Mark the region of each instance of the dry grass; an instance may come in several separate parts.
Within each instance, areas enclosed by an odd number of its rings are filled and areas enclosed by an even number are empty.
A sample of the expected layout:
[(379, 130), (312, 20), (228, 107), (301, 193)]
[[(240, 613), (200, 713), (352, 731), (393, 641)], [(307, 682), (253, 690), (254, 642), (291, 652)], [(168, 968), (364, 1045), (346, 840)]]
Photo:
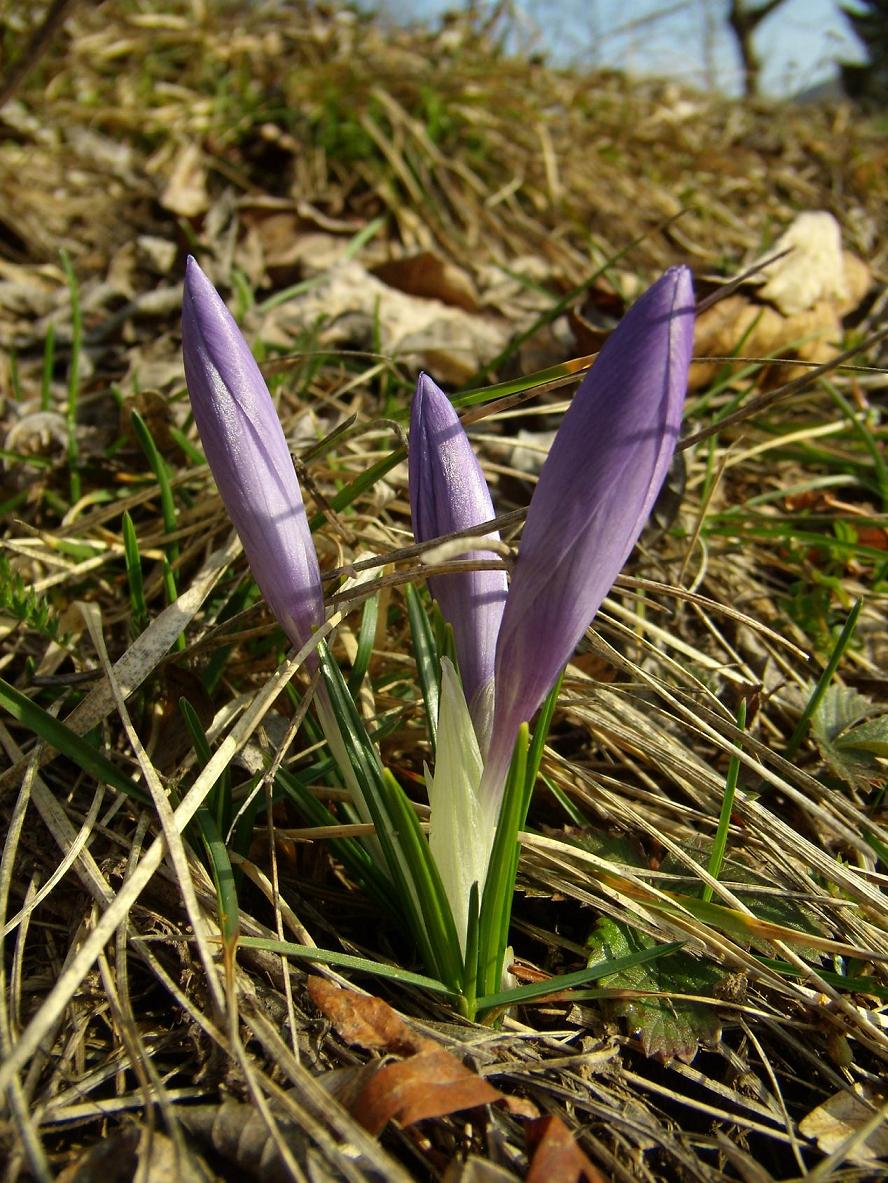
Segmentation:
[[(187, 417), (177, 338), (183, 254), (196, 249), (263, 345), (312, 508), (327, 517), (316, 536), (323, 569), (334, 572), (369, 552), (380, 566), (383, 608), (361, 708), (385, 727), (384, 757), (408, 785), (422, 773), (423, 733), (398, 581), (416, 568), (402, 466), (351, 496), (342, 491), (400, 444), (411, 381), (419, 362), (483, 382), (512, 379), (536, 401), (484, 402), (475, 431), (503, 515), (526, 505), (532, 476), (516, 468), (512, 433), (554, 426), (565, 380), (534, 386), (518, 376), (591, 352), (628, 295), (665, 265), (688, 260), (701, 275), (735, 274), (771, 245), (800, 209), (829, 209), (873, 274), (868, 294), (845, 324), (847, 346), (873, 341), (849, 366), (797, 382), (786, 397), (757, 401), (788, 374), (778, 365), (714, 370), (690, 398), (683, 471), (567, 676), (526, 838), (513, 938), (519, 967), (557, 974), (586, 964), (586, 942), (605, 918), (659, 941), (684, 941), (685, 980), (613, 982), (512, 1012), (496, 1030), (472, 1027), (412, 985), (346, 972), (352, 986), (379, 994), (498, 1087), (562, 1118), (606, 1176), (621, 1180), (866, 1179), (880, 1171), (861, 1157), (863, 1139), (884, 1122), (888, 932), (884, 757), (850, 771), (833, 748), (792, 733), (856, 599), (863, 605), (831, 686), (859, 692), (883, 719), (888, 654), (884, 435), (886, 151), (883, 133), (845, 108), (748, 107), (658, 83), (559, 72), (497, 53), (497, 30), (454, 24), (442, 35), (393, 31), (351, 15), (170, 3), (77, 5), (0, 114), (0, 339), (10, 359), (4, 374), (4, 610), (0, 676), (66, 722), (147, 795), (143, 806), (6, 715), (2, 718), (0, 913), (7, 949), (0, 984), (0, 1049), (7, 1179), (90, 1178), (109, 1152), (122, 1178), (397, 1179), (443, 1177), (450, 1159), (491, 1158), (509, 1179), (528, 1172), (524, 1118), (507, 1109), (462, 1112), (370, 1138), (348, 1107), (366, 1058), (323, 1021), (307, 995), (301, 963), (253, 946), (223, 958), (216, 890), (190, 823), (226, 768), (238, 795), (271, 801), (275, 753), (291, 771), (309, 766), (311, 742), (286, 687), (303, 677), (250, 587)], [(239, 867), (240, 935), (320, 946), (415, 969), (401, 933), (358, 894), (323, 841), (303, 841), (302, 820), (284, 798), (265, 811)], [(334, 308), (327, 283), (350, 249), (354, 266), (410, 288), (392, 261), (427, 251), (423, 280), (491, 336), (465, 355), (458, 334), (437, 350), (367, 310)], [(829, 1098), (855, 1089), (867, 1099), (835, 1144), (820, 1142), (803, 1119)], [(164, 520), (157, 481), (130, 425), (134, 408), (145, 417), (168, 474), (175, 521)], [(722, 875), (706, 872), (732, 758), (740, 768)], [(140, 622), (124, 559), (123, 512), (131, 514), (141, 556), (146, 620)], [(665, 996), (657, 1023), (684, 1014), (686, 1044), (622, 1016), (630, 1003), (650, 1004)], [(197, 759), (178, 704), (190, 700), (213, 746), (209, 764)], [(37, 17), (5, 7), (6, 42), (20, 48)], [(338, 634), (342, 660), (352, 659), (359, 617), (346, 614)], [(60, 249), (69, 254), (83, 321), (78, 332)], [(496, 365), (497, 341), (526, 334)], [(480, 1179), (471, 1161), (446, 1179)]]

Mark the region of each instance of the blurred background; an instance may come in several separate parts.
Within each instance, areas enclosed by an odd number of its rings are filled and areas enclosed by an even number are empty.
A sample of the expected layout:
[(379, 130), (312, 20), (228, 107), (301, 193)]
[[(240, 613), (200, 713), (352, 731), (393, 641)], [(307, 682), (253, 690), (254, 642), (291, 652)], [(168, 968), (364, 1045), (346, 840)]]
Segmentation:
[[(888, 40), (888, 6), (884, 2), (839, 4), (836, 0), (634, 0), (511, 0), (494, 6), (476, 3), (465, 4), (464, 9), (508, 10), (514, 51), (545, 53), (554, 64), (617, 69), (672, 78), (683, 83), (735, 96), (756, 92), (773, 97), (838, 97), (842, 92), (842, 64), (857, 66), (867, 59), (867, 34)], [(382, 10), (396, 22), (423, 21), (433, 25), (458, 10), (452, 0), (383, 0)], [(853, 91), (846, 71), (845, 88)]]

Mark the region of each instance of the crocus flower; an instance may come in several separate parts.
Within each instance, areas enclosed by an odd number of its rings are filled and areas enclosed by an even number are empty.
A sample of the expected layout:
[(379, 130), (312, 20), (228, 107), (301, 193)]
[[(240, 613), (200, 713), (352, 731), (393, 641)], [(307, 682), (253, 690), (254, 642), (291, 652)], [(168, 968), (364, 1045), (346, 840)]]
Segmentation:
[(184, 370), (191, 403), (207, 460), (228, 513), (240, 537), (254, 577), (268, 605), (292, 642), (300, 648), (323, 621), (323, 599), (317, 557), (293, 463), (272, 399), (257, 364), (232, 315), (195, 260), (189, 256), (186, 273), (182, 322)]
[[(610, 337), (577, 392), (552, 445), (531, 501), (503, 615), (486, 624), (478, 663), (489, 669), (490, 631), (498, 623), (494, 662), (492, 717), (475, 722), (475, 733), (491, 736), (480, 774), (473, 754), (460, 753), (460, 745), (473, 749), (475, 736), (464, 728), (459, 738), (450, 725), (442, 746), (440, 726), (432, 805), (431, 840), (438, 864), (455, 868), (449, 879), (442, 873), (458, 927), (464, 937), (468, 903), (465, 866), (482, 869), (478, 882), (483, 886), (495, 824), (518, 729), (533, 716), (574, 651), (640, 535), (666, 475), (677, 442), (692, 350), (694, 301), (690, 271), (683, 267), (671, 269), (636, 302)], [(460, 507), (461, 529), (489, 519), (492, 512), (479, 487), (484, 478), (464, 458), (470, 445), (451, 410), (450, 427), (429, 429), (410, 453), (411, 486), (432, 490), (435, 514), (414, 512), (414, 531), (419, 542), (459, 527), (446, 507), (451, 500)], [(460, 819), (445, 801), (444, 784), (457, 783), (456, 799), (465, 801), (465, 782), (472, 777), (475, 802), (472, 825), (486, 850), (465, 855)], [(435, 587), (444, 615), (455, 627), (478, 614), (468, 577), (460, 575), (445, 599)], [(427, 379), (413, 406), (412, 431), (424, 431), (423, 419), (435, 410), (435, 424), (444, 422), (446, 414)], [(457, 653), (460, 664), (472, 669), (471, 634), (464, 624)], [(445, 710), (445, 691), (453, 695), (452, 679), (442, 680), (441, 715)], [(435, 440), (444, 437), (447, 449), (436, 454)], [(419, 463), (428, 466), (425, 473), (412, 471)], [(451, 702), (449, 720), (459, 717)]]
[[(420, 374), (412, 406), (409, 445), (409, 489), (414, 535), (421, 542), (470, 528), (494, 518), (492, 500), (480, 466), (452, 404), (442, 390), (426, 374)], [(454, 633), (454, 642), (465, 695), (476, 726), (490, 718), (495, 648), (507, 592), (507, 580), (505, 570), (474, 570), (435, 576), (429, 580), (430, 587)], [(496, 559), (495, 553), (478, 549), (462, 557), (474, 559)], [(487, 736), (481, 735), (482, 747), (486, 747)], [(495, 531), (489, 537), (500, 538)]]
[(679, 434), (693, 345), (694, 299), (691, 272), (684, 266), (669, 269), (631, 308), (607, 341), (571, 403), (544, 464), (529, 507), (497, 643), (495, 669), (495, 703), (491, 745), (485, 769), (484, 790), (501, 794), (518, 728), (533, 716), (578, 644), (641, 534), (669, 469)]

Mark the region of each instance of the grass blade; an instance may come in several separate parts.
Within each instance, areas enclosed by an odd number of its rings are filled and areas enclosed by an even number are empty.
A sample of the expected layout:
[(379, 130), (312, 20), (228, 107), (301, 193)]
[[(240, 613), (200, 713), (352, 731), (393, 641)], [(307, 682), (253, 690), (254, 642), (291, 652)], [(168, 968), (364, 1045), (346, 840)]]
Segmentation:
[(440, 702), (440, 660), (431, 624), (419, 593), (412, 584), (406, 584), (406, 598), (413, 650), (419, 684), (426, 711), (426, 723), (433, 761), (436, 753), (437, 725)]
[(148, 794), (87, 741), (0, 677), (0, 706), (42, 740), (70, 759), (100, 782), (105, 783), (127, 796), (144, 804), (150, 801)]
[(863, 603), (862, 599), (858, 599), (853, 606), (834, 646), (828, 662), (816, 684), (810, 698), (799, 719), (785, 750), (785, 758), (791, 760), (797, 752), (806, 734), (810, 721), (825, 693), (852, 638)]
[(439, 980), (393, 966), (333, 950), (263, 938), (241, 937), (239, 943), (243, 947), (260, 949), (294, 958), (318, 962), (332, 966), (350, 969), (395, 981), (404, 985), (413, 986), (450, 997), (455, 998), (457, 993)]
[[(708, 869), (709, 873), (714, 879), (718, 879), (724, 859), (727, 843), (728, 833), (740, 768), (740, 758), (732, 755), (729, 762), (718, 827), (709, 860)], [(744, 698), (739, 705), (737, 717), (738, 727), (743, 731), (746, 721), (746, 702)], [(704, 884), (702, 897), (705, 902), (709, 902), (714, 894), (711, 884)]]

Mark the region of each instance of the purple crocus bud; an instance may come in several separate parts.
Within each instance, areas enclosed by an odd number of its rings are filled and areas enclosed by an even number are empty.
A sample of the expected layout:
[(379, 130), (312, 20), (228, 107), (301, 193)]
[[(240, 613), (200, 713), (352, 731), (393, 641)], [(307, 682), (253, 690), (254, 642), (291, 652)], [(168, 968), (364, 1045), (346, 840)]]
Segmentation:
[[(444, 392), (425, 374), (420, 375), (412, 405), (408, 455), (410, 499), (414, 534), (418, 542), (427, 542), (441, 536), (470, 528), (494, 518), (493, 505), (484, 475), (454, 408)], [(445, 620), (452, 626), (464, 693), (484, 750), (488, 733), (495, 649), (507, 590), (507, 578), (504, 570), (476, 570), (435, 576), (429, 580), (431, 591), (439, 603)], [(460, 557), (476, 559), (496, 559), (494, 552), (479, 550)]]
[(186, 271), (182, 323), (184, 365), (190, 400), (206, 456), (228, 513), (240, 537), (254, 577), (268, 605), (292, 642), (300, 648), (323, 619), (323, 600), (317, 557), (290, 452), (270, 395), (257, 364), (232, 315), (194, 259), (189, 257)]
[(610, 337), (573, 399), (543, 467), (529, 507), (496, 651), (494, 719), (482, 791), (495, 797), (502, 792), (519, 725), (531, 719), (572, 654), (639, 537), (666, 476), (678, 438), (693, 342), (694, 300), (691, 273), (686, 267), (671, 268), (636, 302)]

